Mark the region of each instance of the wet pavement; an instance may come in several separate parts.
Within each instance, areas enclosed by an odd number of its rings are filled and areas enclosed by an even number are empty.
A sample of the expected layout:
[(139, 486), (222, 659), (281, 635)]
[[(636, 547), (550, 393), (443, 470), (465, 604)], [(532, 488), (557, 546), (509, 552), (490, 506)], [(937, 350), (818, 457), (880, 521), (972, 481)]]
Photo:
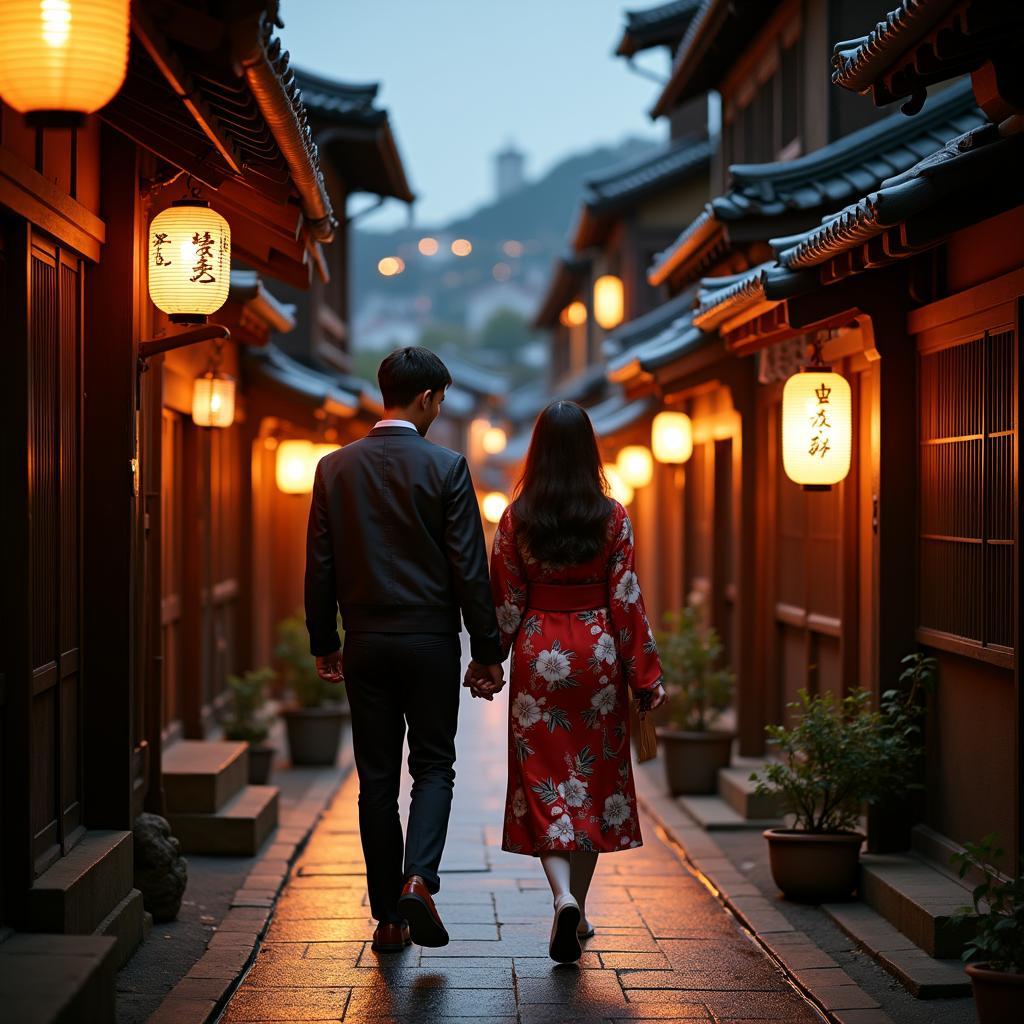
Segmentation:
[(455, 803), (437, 903), (453, 941), (442, 949), (409, 948), (401, 954), (373, 954), (356, 815), (357, 780), (351, 775), (298, 858), (253, 965), (225, 1009), (224, 1024), (283, 1020), (359, 1022), (489, 1020), (491, 1024), (621, 1020), (752, 1021), (797, 1024), (822, 1020), (760, 946), (744, 931), (711, 891), (692, 874), (649, 819), (643, 819), (645, 847), (602, 856), (586, 910), (597, 931), (578, 966), (557, 966), (546, 956), (552, 900), (538, 860), (499, 850), (505, 785), (505, 694), (488, 704), (465, 697), (460, 722)]

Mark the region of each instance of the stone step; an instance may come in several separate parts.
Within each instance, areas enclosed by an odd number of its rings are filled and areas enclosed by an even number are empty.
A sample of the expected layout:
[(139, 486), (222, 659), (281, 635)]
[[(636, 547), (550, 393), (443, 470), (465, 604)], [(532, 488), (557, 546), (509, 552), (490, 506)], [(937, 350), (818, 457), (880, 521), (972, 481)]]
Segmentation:
[(36, 880), (29, 894), (28, 926), (31, 931), (84, 935), (92, 934), (131, 891), (133, 882), (133, 850), (131, 833), (126, 831), (92, 830), (86, 832), (69, 852), (58, 860)]
[(247, 785), (214, 813), (180, 812), (166, 814), (173, 833), (178, 839), (183, 853), (249, 856), (254, 855), (278, 823), (279, 794), (278, 787)]
[(117, 965), (117, 940), (107, 936), (75, 936), (48, 934), (15, 933), (0, 944), (0, 1016), (3, 1020), (25, 1024), (115, 1024), (115, 989)]
[(750, 780), (750, 774), (762, 767), (764, 762), (752, 760), (749, 765), (734, 765), (720, 770), (718, 777), (718, 795), (742, 818), (753, 820), (778, 820), (781, 816), (776, 797), (770, 796), (758, 796), (755, 792), (756, 782)]
[(248, 781), (248, 745), (243, 742), (180, 740), (164, 751), (162, 759), (162, 774), (166, 810), (170, 812), (199, 813), (212, 813), (217, 811), (241, 791)]
[(952, 918), (959, 909), (971, 902), (969, 890), (955, 880), (912, 855), (864, 854), (861, 860), (860, 894), (863, 900), (930, 957), (948, 959), (960, 957), (966, 942), (975, 934), (976, 918), (972, 917), (954, 924)]
[(742, 816), (719, 796), (709, 795), (678, 796), (677, 802), (690, 818), (701, 827), (708, 831), (748, 829), (761, 829), (781, 826), (781, 821), (773, 818), (763, 819), (749, 819)]
[(128, 894), (97, 927), (95, 934), (116, 938), (116, 964), (118, 969), (124, 965), (144, 939), (151, 924), (151, 916), (144, 910), (142, 891), (132, 888)]
[(821, 909), (864, 950), (874, 957), (883, 968), (899, 980), (916, 999), (953, 998), (971, 996), (971, 982), (960, 959), (938, 959), (930, 956), (872, 908), (861, 902), (823, 904)]

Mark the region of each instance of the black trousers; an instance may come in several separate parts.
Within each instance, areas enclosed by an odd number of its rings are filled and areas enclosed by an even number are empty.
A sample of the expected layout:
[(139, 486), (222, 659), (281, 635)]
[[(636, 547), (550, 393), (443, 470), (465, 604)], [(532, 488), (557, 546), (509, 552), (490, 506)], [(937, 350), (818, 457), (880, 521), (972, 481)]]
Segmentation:
[[(456, 634), (347, 633), (344, 641), (343, 668), (351, 711), (354, 756), (359, 782), (359, 820), (372, 916), (379, 921), (398, 921), (397, 901), (406, 877), (421, 875), (432, 893), (441, 887), (438, 872), (447, 832), (454, 782), (455, 741), (460, 695), (461, 644)], [(409, 769), (413, 780), (410, 811), (404, 846), (398, 804), (406, 726), (409, 740)]]

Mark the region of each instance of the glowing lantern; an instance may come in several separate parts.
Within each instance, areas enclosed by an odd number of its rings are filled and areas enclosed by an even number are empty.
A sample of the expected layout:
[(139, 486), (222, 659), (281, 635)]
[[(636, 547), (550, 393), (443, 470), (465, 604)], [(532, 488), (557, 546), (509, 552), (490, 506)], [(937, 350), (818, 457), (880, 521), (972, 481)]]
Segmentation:
[(507, 436), (505, 431), (501, 428), (491, 426), (483, 434), (481, 440), (481, 445), (485, 453), (492, 455), (498, 454), (506, 449), (507, 441)]
[(195, 380), (193, 386), (192, 417), (195, 424), (202, 427), (230, 427), (234, 420), (236, 385), (235, 379), (212, 369)]
[(663, 464), (682, 464), (688, 461), (692, 455), (693, 447), (693, 431), (690, 417), (684, 413), (672, 411), (664, 411), (655, 416), (652, 425), (652, 446), (654, 457)]
[(617, 326), (622, 322), (624, 313), (624, 300), (623, 283), (620, 278), (614, 275), (602, 275), (594, 282), (593, 299), (594, 318), (604, 330), (609, 330)]
[(405, 267), (404, 261), (400, 257), (386, 256), (381, 259), (378, 263), (378, 270), (381, 275), (387, 277), (398, 275), (404, 271)]
[(635, 495), (633, 488), (626, 483), (615, 464), (606, 463), (603, 467), (604, 474), (608, 483), (610, 496), (624, 506), (631, 504)]
[(468, 256), (472, 251), (472, 245), (470, 241), (463, 238), (453, 240), (450, 247), (452, 253), (456, 256), (461, 257)]
[(418, 250), (422, 255), (429, 256), (435, 255), (438, 251), (438, 243), (436, 239), (432, 237), (426, 236), (419, 240), (418, 245)]
[(504, 493), (498, 492), (490, 492), (482, 499), (482, 509), (484, 517), (489, 523), (495, 524), (499, 523), (509, 503), (509, 499)]
[(0, 95), (6, 103), (39, 124), (64, 125), (81, 123), (84, 116), (107, 104), (118, 91), (126, 75), (129, 41), (129, 0), (4, 0), (0, 5), (0, 36), (5, 44), (0, 64)]
[(148, 247), (150, 300), (176, 324), (204, 323), (209, 315), (221, 308), (227, 298), (230, 283), (231, 237), (229, 223), (202, 199), (178, 200), (154, 218), (150, 225)]
[(587, 310), (585, 304), (579, 300), (574, 300), (561, 311), (559, 319), (562, 325), (568, 327), (580, 326), (586, 323), (587, 319)]
[(783, 466), (788, 477), (808, 490), (825, 490), (845, 478), (850, 469), (852, 428), (851, 389), (845, 378), (826, 367), (810, 366), (789, 378), (784, 386), (782, 410), (782, 442)]
[(651, 482), (653, 475), (653, 459), (649, 449), (641, 445), (631, 445), (623, 448), (618, 456), (616, 465), (624, 483), (628, 486), (635, 489), (647, 486)]
[(312, 492), (313, 474), (316, 464), (313, 460), (314, 446), (309, 440), (293, 440), (282, 440), (277, 446), (275, 472), (277, 488), (285, 494), (303, 494)]
[(333, 443), (313, 443), (310, 459), (310, 470), (311, 476), (310, 487), (312, 487), (312, 474), (315, 473), (316, 468), (322, 458), (340, 449), (340, 445)]

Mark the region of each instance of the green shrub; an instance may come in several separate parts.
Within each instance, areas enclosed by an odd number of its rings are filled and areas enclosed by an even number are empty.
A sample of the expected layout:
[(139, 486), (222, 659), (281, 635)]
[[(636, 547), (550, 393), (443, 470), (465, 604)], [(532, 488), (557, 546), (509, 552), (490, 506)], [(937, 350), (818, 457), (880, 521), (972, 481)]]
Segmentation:
[(248, 670), (241, 676), (229, 675), (227, 679), (229, 701), (224, 726), (225, 739), (258, 744), (266, 739), (269, 729), (269, 720), (263, 711), (266, 701), (266, 690), (277, 674), (268, 666), (260, 669)]
[(814, 696), (801, 689), (797, 701), (787, 705), (795, 714), (794, 726), (769, 725), (765, 730), (783, 760), (771, 763), (749, 778), (757, 783), (756, 794), (775, 796), (785, 812), (794, 816), (796, 829), (816, 833), (847, 831), (855, 829), (862, 806), (902, 793), (913, 786), (910, 765), (917, 752), (909, 736), (894, 728), (887, 715), (870, 708), (870, 693), (856, 689), (840, 700), (830, 693)]
[(961, 879), (972, 867), (981, 872), (982, 880), (972, 891), (972, 907), (962, 907), (954, 921), (972, 913), (979, 915), (974, 937), (967, 942), (963, 955), (964, 961), (984, 961), (994, 970), (1016, 973), (1024, 973), (1024, 858), (1021, 863), (1022, 871), (1014, 878), (1007, 880), (998, 875), (991, 866), (1003, 857), (1004, 851), (999, 848), (997, 834), (989, 834), (978, 843), (967, 843), (963, 852), (951, 856), (951, 864), (958, 869)]
[(702, 625), (700, 607), (690, 605), (681, 611), (665, 614), (666, 629), (655, 634), (668, 698), (666, 704), (668, 720), (679, 729), (704, 731), (710, 728), (730, 704), (734, 686), (734, 675), (728, 668), (717, 667), (724, 651), (721, 642), (714, 628)]

